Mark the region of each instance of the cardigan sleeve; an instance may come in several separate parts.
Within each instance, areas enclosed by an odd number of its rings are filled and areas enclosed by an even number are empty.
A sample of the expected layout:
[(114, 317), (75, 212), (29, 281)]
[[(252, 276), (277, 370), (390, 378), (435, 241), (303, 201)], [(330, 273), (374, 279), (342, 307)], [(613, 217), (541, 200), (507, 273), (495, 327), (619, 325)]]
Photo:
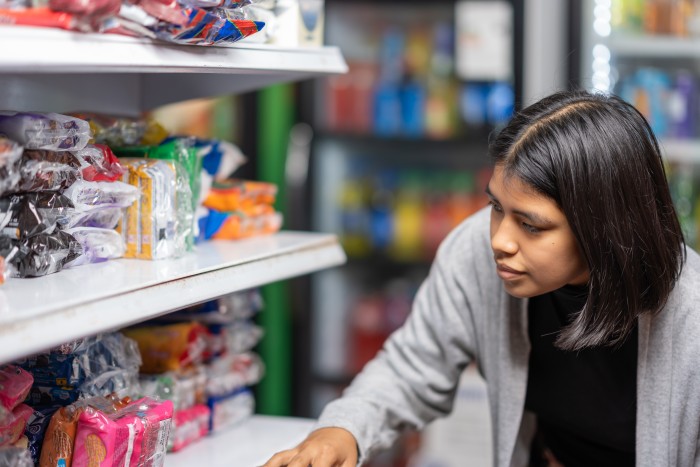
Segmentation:
[(344, 428), (353, 434), (358, 443), (360, 465), (378, 450), (390, 446), (396, 439), (401, 430), (408, 427), (420, 429), (430, 421), (451, 411), (460, 375), (469, 362), (475, 357), (477, 340), (472, 311), (480, 306), (480, 291), (478, 278), (484, 273), (483, 261), (492, 261), (486, 228), (480, 224), (488, 221), (488, 215), (481, 212), (465, 222), (444, 241), (439, 250), (428, 277), (419, 290), (406, 323), (392, 334), (376, 357), (367, 365), (346, 390), (341, 398), (329, 404), (320, 417), (317, 427), (335, 426)]

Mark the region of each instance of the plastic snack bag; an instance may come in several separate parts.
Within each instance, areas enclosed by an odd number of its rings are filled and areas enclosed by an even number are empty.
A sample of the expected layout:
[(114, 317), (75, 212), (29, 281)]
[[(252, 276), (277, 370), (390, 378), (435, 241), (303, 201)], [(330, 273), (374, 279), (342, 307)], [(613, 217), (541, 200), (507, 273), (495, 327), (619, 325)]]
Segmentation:
[(4, 236), (14, 239), (24, 239), (39, 234), (48, 234), (53, 232), (58, 224), (66, 222), (74, 209), (73, 203), (65, 196), (50, 192), (34, 193), (8, 196), (0, 199), (0, 233)]
[(0, 196), (15, 191), (20, 179), (20, 175), (19, 171), (21, 158), (23, 149), (19, 144), (9, 139), (0, 136)]
[(210, 397), (207, 403), (211, 411), (210, 430), (211, 433), (217, 433), (243, 421), (253, 414), (255, 406), (255, 401), (252, 393), (247, 387), (236, 391), (231, 394), (223, 396)]
[(88, 145), (83, 149), (73, 153), (80, 163), (82, 178), (87, 181), (104, 182), (111, 182), (119, 180), (123, 177), (125, 170), (121, 165), (111, 149), (107, 146), (99, 144)]
[(86, 146), (91, 136), (90, 129), (88, 123), (80, 119), (53, 113), (43, 113), (0, 112), (0, 134), (3, 134), (22, 145), (27, 149), (68, 150), (80, 150)]
[(67, 231), (77, 227), (88, 227), (104, 229), (115, 229), (125, 213), (125, 208), (117, 207), (107, 207), (105, 208), (93, 209), (86, 211), (75, 211), (61, 224), (61, 228)]
[(30, 453), (26, 448), (16, 447), (10, 447), (8, 448), (0, 448), (0, 466), (15, 467), (33, 467), (34, 465)]
[(12, 411), (9, 417), (5, 417), (4, 423), (0, 424), (0, 447), (15, 445), (23, 435), (27, 422), (33, 412), (32, 408), (25, 404), (18, 404)]
[(136, 201), (139, 197), (139, 193), (137, 188), (122, 182), (91, 182), (83, 180), (79, 180), (64, 192), (64, 196), (71, 200), (78, 211), (85, 211), (98, 208), (115, 207), (126, 208)]
[(82, 247), (71, 235), (61, 231), (57, 231), (51, 234), (38, 234), (23, 240), (13, 240), (6, 237), (0, 237), (0, 255), (4, 255), (6, 251), (16, 251), (12, 258), (8, 260), (13, 267), (17, 277), (36, 277), (54, 273), (60, 271), (64, 265), (78, 257), (82, 252)]
[(7, 365), (0, 368), (0, 405), (7, 410), (11, 411), (25, 399), (33, 383), (33, 378), (31, 374), (21, 368), (14, 365)]
[(248, 215), (242, 212), (220, 212), (211, 210), (207, 216), (199, 219), (199, 240), (206, 240), (212, 239), (219, 240), (234, 240), (257, 236), (267, 235), (275, 233), (281, 229), (283, 221), (282, 213), (276, 212), (252, 216)]
[(204, 437), (208, 434), (211, 414), (210, 408), (205, 405), (198, 405), (174, 412), (172, 430), (169, 442), (169, 451), (176, 452)]
[(184, 25), (168, 24), (163, 23), (154, 31), (160, 39), (178, 43), (204, 45), (211, 45), (223, 42), (235, 42), (252, 35), (263, 29), (265, 23), (246, 20), (227, 20), (200, 8), (185, 8), (184, 11), (187, 17), (187, 21)]
[(123, 237), (114, 230), (88, 227), (76, 227), (65, 231), (71, 235), (81, 244), (83, 252), (80, 256), (71, 262), (66, 264), (64, 267), (73, 267), (85, 264), (101, 262), (106, 260), (119, 258), (123, 256), (125, 251), (125, 245)]
[(80, 176), (80, 163), (72, 154), (66, 151), (61, 152), (42, 150), (25, 150), (23, 154), (20, 169), (20, 181), (15, 191), (25, 192), (48, 191), (61, 191), (72, 185)]
[(258, 205), (265, 204), (270, 205), (274, 203), (277, 195), (277, 186), (270, 183), (235, 179), (216, 182), (212, 187), (210, 194), (204, 202), (204, 206), (210, 209), (223, 212), (231, 212), (238, 211), (249, 212), (248, 210)]
[(125, 335), (135, 340), (138, 344), (143, 362), (141, 369), (142, 373), (152, 374), (178, 370), (197, 363), (201, 362), (206, 344), (204, 338), (206, 330), (201, 324), (193, 322), (189, 323), (180, 323), (162, 326), (151, 326), (132, 328), (124, 331)]
[(38, 465), (40, 458), (40, 453), (46, 431), (53, 415), (60, 407), (58, 405), (46, 408), (34, 409), (33, 414), (29, 417), (25, 431), (25, 434), (28, 439), (28, 448), (34, 463)]

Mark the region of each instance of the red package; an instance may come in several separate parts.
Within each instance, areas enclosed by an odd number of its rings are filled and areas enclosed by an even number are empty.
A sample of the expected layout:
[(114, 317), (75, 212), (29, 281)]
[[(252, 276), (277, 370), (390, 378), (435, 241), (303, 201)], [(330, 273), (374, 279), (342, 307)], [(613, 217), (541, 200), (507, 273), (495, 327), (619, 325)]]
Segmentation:
[(126, 171), (112, 151), (108, 146), (99, 144), (89, 145), (82, 150), (74, 152), (74, 156), (81, 162), (81, 173), (84, 180), (89, 181), (104, 181), (111, 182), (120, 180)]
[(0, 447), (12, 445), (18, 442), (18, 441), (23, 435), (28, 419), (33, 415), (33, 409), (25, 404), (19, 404), (12, 412), (10, 416), (7, 420), (9, 423), (5, 426), (0, 425)]
[(121, 5), (121, 0), (49, 0), (48, 4), (50, 9), (54, 11), (61, 12), (71, 13), (79, 15), (94, 16), (108, 16), (115, 15), (119, 12)]
[(55, 12), (47, 8), (32, 8), (30, 9), (22, 9), (16, 10), (0, 9), (0, 24), (11, 24), (28, 26), (51, 27), (71, 30), (76, 28), (76, 22), (73, 14), (62, 12)]
[(26, 371), (13, 365), (8, 365), (0, 368), (0, 404), (8, 410), (12, 410), (26, 398), (33, 384), (33, 376)]
[(197, 440), (202, 438), (208, 434), (209, 430), (209, 424), (211, 412), (208, 406), (204, 405), (196, 405), (192, 407), (175, 412), (173, 419), (172, 451), (175, 452), (180, 450)]

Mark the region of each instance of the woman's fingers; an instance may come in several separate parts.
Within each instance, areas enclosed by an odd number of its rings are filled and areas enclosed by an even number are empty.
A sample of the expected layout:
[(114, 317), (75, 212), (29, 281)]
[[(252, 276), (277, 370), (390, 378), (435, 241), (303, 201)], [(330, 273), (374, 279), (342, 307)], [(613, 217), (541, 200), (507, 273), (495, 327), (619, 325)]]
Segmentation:
[(292, 450), (282, 451), (272, 456), (262, 467), (282, 467), (287, 466), (290, 461), (297, 455), (299, 449), (290, 449)]

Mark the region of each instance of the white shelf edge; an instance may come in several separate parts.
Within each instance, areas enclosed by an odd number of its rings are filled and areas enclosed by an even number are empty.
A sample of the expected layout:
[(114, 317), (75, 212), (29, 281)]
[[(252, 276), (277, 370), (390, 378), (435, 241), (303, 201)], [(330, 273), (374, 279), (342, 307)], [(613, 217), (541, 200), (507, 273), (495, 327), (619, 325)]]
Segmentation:
[(318, 74), (343, 73), (347, 71), (347, 65), (337, 47), (283, 47), (274, 45), (241, 43), (212, 46), (179, 45), (147, 39), (133, 38), (110, 34), (85, 34), (56, 29), (0, 25), (0, 73), (186, 73), (190, 72), (207, 73), (271, 73), (288, 72)]
[(613, 54), (625, 57), (652, 57), (675, 58), (700, 58), (700, 38), (689, 38), (669, 36), (657, 36), (641, 35), (637, 36), (629, 35), (622, 35), (618, 36), (612, 36), (607, 42), (607, 44)]
[[(346, 257), (335, 236), (324, 234), (282, 232), (274, 236), (255, 238), (237, 242), (213, 242), (200, 245), (198, 251), (178, 260), (146, 261), (122, 259), (99, 264), (83, 266), (40, 278), (11, 280), (0, 289), (0, 363), (11, 361), (78, 338), (123, 327), (226, 294), (317, 271), (345, 263)], [(226, 257), (220, 264), (216, 263), (220, 251)], [(105, 290), (100, 290), (100, 284), (104, 284)], [(26, 309), (19, 304), (27, 302)]]
[(674, 163), (700, 164), (700, 139), (690, 139), (686, 140), (672, 139), (661, 139), (659, 142), (663, 157), (668, 161)]
[(208, 467), (255, 467), (261, 465), (277, 452), (293, 447), (304, 439), (311, 430), (316, 421), (309, 419), (264, 416), (256, 415), (227, 430), (205, 437), (180, 451), (166, 455), (166, 466), (171, 467), (186, 467), (204, 465)]

